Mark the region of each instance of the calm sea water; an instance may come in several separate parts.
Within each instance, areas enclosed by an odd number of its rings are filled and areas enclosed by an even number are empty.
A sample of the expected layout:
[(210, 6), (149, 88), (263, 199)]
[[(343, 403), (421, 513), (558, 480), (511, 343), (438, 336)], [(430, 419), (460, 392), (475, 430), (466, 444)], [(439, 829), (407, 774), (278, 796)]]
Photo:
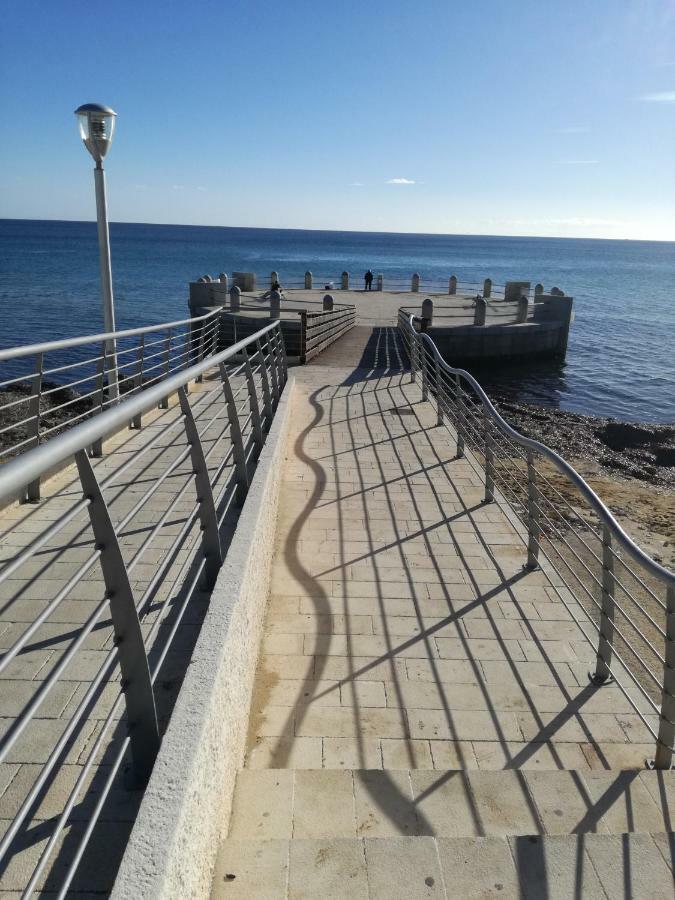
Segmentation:
[[(265, 274), (277, 269), (283, 280), (299, 277), (308, 268), (324, 277), (346, 269), (359, 275), (369, 267), (392, 277), (409, 277), (414, 270), (435, 281), (456, 273), (460, 281), (479, 281), (488, 276), (498, 283), (518, 278), (560, 287), (575, 298), (575, 317), (565, 364), (541, 365), (483, 374), (490, 382), (506, 385), (521, 398), (580, 412), (636, 421), (675, 422), (675, 243), (566, 239), (423, 235), (119, 224), (110, 226), (118, 327), (134, 327), (187, 316), (187, 283), (205, 273), (240, 270)], [(0, 347), (4, 347), (101, 331), (101, 325), (97, 239), (95, 223), (0, 220)]]

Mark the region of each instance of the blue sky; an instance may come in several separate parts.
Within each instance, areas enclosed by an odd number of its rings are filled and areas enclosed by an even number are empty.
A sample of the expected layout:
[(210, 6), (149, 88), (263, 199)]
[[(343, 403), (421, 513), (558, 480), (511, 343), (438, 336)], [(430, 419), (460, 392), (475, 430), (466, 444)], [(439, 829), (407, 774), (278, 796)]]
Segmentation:
[(218, 0), (109, 0), (5, 0), (0, 35), (0, 217), (92, 219), (94, 215), (90, 161), (77, 136), (73, 109), (84, 101), (111, 104), (119, 113), (117, 134), (107, 162), (111, 219), (121, 221), (364, 230), (675, 239), (675, 0), (386, 0)]

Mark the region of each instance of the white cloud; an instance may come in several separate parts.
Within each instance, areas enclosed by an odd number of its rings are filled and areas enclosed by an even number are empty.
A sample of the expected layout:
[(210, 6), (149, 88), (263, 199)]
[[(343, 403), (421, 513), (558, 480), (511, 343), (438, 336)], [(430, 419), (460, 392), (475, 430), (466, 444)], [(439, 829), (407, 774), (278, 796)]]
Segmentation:
[(596, 159), (569, 159), (565, 160), (557, 160), (555, 165), (596, 165), (599, 161)]
[(639, 98), (641, 101), (651, 103), (675, 104), (675, 91), (664, 91), (660, 92), (656, 92), (643, 95)]
[(365, 186), (363, 184), (363, 183), (357, 181), (350, 184), (350, 186), (357, 187)]
[(405, 185), (417, 183), (413, 180), (405, 178), (392, 178), (385, 183), (390, 184), (403, 184)]

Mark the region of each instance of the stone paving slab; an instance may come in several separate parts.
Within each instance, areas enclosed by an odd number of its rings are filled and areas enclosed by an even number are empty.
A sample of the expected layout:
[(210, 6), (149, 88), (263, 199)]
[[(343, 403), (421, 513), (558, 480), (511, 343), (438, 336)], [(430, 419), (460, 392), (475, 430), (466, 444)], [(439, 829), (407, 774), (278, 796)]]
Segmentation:
[[(462, 758), (468, 767), (493, 768), (525, 766), (564, 768), (642, 767), (651, 736), (617, 685), (595, 688), (587, 682), (595, 651), (556, 594), (559, 578), (547, 570), (524, 573), (523, 531), (503, 503), (484, 504), (482, 474), (468, 457), (457, 458), (452, 430), (437, 425), (435, 414), (405, 373), (355, 371), (319, 365), (298, 372), (294, 429), (285, 468), (272, 586), (253, 708), (248, 765), (259, 767), (293, 754), (293, 738), (304, 743), (296, 758), (327, 766), (336, 759), (333, 744), (369, 740), (369, 765), (388, 766), (383, 757), (406, 759), (406, 765), (434, 769), (440, 760)], [(657, 720), (642, 706), (653, 728)]]
[(632, 897), (642, 900), (661, 900), (674, 896), (669, 854), (673, 852), (673, 838), (667, 835), (628, 834), (614, 835), (490, 837), (478, 838), (391, 837), (350, 839), (317, 838), (313, 839), (230, 840), (224, 844), (215, 870), (212, 900), (231, 900), (252, 898), (308, 900), (320, 897), (329, 900), (406, 900), (423, 897), (473, 900), (496, 897), (506, 900), (568, 900), (573, 897), (585, 900)]

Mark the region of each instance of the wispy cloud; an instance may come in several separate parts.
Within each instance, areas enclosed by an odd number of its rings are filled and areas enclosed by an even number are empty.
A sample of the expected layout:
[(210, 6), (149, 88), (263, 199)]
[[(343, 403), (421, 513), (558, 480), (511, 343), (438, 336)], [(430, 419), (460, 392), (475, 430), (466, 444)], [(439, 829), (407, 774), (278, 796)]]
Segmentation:
[(588, 133), (591, 129), (587, 126), (567, 126), (556, 129), (556, 133), (561, 134), (570, 135), (575, 134)]
[(557, 160), (555, 165), (569, 165), (574, 166), (595, 165), (599, 163), (599, 160), (595, 159), (566, 159), (564, 160)]
[(639, 99), (644, 102), (651, 103), (671, 104), (675, 104), (675, 91), (661, 91), (642, 95)]
[(358, 187), (364, 186), (363, 183), (357, 181), (352, 183), (349, 186)]
[(393, 178), (388, 180), (387, 180), (386, 184), (405, 185), (409, 185), (417, 183), (413, 180), (405, 178)]

